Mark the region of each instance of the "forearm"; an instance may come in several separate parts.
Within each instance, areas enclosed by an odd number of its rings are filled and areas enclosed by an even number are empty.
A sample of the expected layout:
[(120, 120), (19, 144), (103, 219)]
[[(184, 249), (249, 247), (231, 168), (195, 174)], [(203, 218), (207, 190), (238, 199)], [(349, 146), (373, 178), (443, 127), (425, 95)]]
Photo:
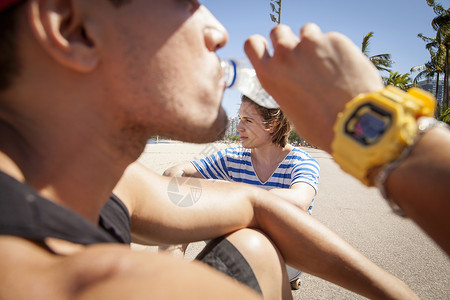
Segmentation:
[[(169, 244), (186, 243), (218, 237), (242, 228), (252, 227), (254, 218), (252, 204), (250, 200), (258, 189), (249, 185), (225, 182), (217, 182), (209, 180), (193, 178), (189, 185), (182, 177), (177, 181), (172, 178), (152, 175), (150, 179), (155, 185), (149, 186), (136, 180), (132, 183), (137, 185), (141, 188), (138, 197), (148, 197), (148, 199), (140, 199), (135, 207), (132, 217), (131, 227), (133, 235), (146, 243), (158, 243)], [(177, 189), (177, 195), (189, 195), (193, 186), (198, 190), (195, 194), (191, 194), (193, 202), (191, 206), (183, 207), (177, 206), (168, 190)]]
[(422, 228), (450, 255), (450, 220), (447, 215), (450, 210), (449, 182), (450, 184), (450, 157), (449, 153), (450, 145), (450, 130), (442, 128), (436, 128), (423, 135), (406, 160), (393, 170), (386, 182), (386, 190), (389, 197), (403, 209), (407, 216), (412, 219)]
[(274, 201), (263, 194), (254, 199), (255, 218), (258, 226), (274, 241), (288, 264), (301, 270), (329, 281), (372, 299), (417, 299), (416, 295), (401, 281), (380, 268), (326, 227), (312, 217), (286, 201)]
[(301, 193), (296, 193), (289, 189), (273, 189), (269, 191), (281, 197), (297, 207), (306, 212), (311, 204), (313, 198), (312, 196), (311, 198), (309, 194), (306, 195)]

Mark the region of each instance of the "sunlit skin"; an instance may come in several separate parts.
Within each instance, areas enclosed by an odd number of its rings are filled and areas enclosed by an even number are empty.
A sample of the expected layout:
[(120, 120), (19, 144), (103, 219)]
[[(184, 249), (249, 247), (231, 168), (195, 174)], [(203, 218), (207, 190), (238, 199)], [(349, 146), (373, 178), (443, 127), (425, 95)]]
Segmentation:
[[(0, 93), (0, 170), (15, 179), (32, 187), (40, 195), (77, 213), (97, 225), (100, 211), (114, 190), (120, 191), (130, 213), (133, 235), (137, 232), (149, 240), (173, 243), (205, 239), (254, 228), (261, 229), (274, 244), (264, 249), (277, 250), (288, 263), (309, 273), (321, 277), (372, 298), (385, 299), (414, 299), (412, 292), (400, 281), (382, 270), (318, 221), (291, 203), (266, 191), (231, 183), (204, 182), (202, 197), (197, 207), (187, 210), (174, 206), (168, 198), (167, 187), (170, 179), (132, 165), (144, 149), (148, 136), (156, 134), (192, 142), (213, 141), (225, 127), (227, 118), (221, 104), (224, 87), (216, 51), (225, 45), (228, 39), (227, 32), (211, 13), (196, 1), (182, 0), (131, 0), (116, 8), (110, 1), (74, 0), (26, 0), (18, 10), (16, 42), (20, 68), (8, 88)], [(243, 299), (257, 299), (253, 292), (238, 285), (231, 279), (197, 262), (190, 263), (161, 255), (132, 251), (127, 246), (106, 244), (71, 248), (69, 244), (47, 243), (48, 248), (19, 236), (2, 235), (0, 239), (0, 256), (8, 258), (0, 260), (0, 295), (6, 299), (122, 299), (126, 298)], [(264, 267), (270, 262), (267, 290), (271, 284), (281, 287), (281, 282), (274, 282), (272, 269), (282, 267), (280, 261), (259, 259), (258, 266)], [(166, 287), (175, 278), (180, 278), (173, 289)]]
[[(20, 31), (22, 68), (17, 83), (8, 90), (8, 96), (2, 95), (2, 104), (10, 108), (0, 111), (0, 118), (6, 122), (0, 125), (0, 131), (5, 138), (0, 139), (0, 148), (6, 147), (21, 164), (19, 171), (15, 163), (0, 165), (1, 169), (28, 183), (49, 199), (69, 207), (95, 222), (99, 212), (127, 165), (136, 160), (143, 151), (148, 137), (155, 134), (193, 142), (204, 142), (216, 140), (226, 126), (227, 118), (221, 103), (224, 87), (219, 61), (215, 51), (225, 45), (228, 39), (227, 31), (208, 10), (194, 1), (169, 0), (153, 5), (144, 0), (134, 0), (117, 9), (107, 1), (79, 1), (74, 10), (70, 3), (58, 7), (59, 14), (48, 13), (34, 1), (27, 6), (29, 19), (22, 18), (19, 26), (27, 29)], [(62, 26), (42, 26), (49, 20)], [(158, 34), (148, 34), (148, 28), (158, 28)], [(91, 182), (97, 182), (97, 188), (86, 189)], [(10, 94), (15, 98), (9, 101)]]

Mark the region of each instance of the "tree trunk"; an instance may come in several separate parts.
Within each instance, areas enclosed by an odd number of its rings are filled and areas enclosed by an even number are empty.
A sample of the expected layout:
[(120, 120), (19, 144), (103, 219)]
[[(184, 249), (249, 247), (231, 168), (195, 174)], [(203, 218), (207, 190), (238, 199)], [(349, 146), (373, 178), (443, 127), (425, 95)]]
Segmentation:
[[(435, 91), (435, 95), (436, 99), (438, 99), (439, 85), (440, 74), (438, 71), (436, 75)], [(438, 101), (435, 113), (435, 117), (437, 118), (441, 115), (441, 111), (443, 103), (441, 105)]]
[(448, 108), (450, 104), (449, 101), (448, 86), (449, 86), (448, 82), (449, 78), (449, 49), (447, 46), (446, 49), (445, 64), (444, 83), (443, 103), (443, 112), (445, 112)]

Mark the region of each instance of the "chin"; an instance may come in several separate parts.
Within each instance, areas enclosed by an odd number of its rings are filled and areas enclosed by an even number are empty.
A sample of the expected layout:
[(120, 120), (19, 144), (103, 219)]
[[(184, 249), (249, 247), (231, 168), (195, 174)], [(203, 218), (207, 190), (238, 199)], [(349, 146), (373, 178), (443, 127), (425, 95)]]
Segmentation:
[(242, 147), (246, 149), (251, 149), (255, 147), (252, 147), (252, 145), (246, 142), (242, 142), (241, 140), (241, 143)]
[(198, 143), (204, 143), (213, 142), (218, 140), (223, 139), (228, 123), (228, 119), (225, 111), (221, 108), (221, 112), (211, 126), (202, 130), (199, 130), (197, 135), (193, 136), (194, 140), (191, 142)]
[(202, 126), (187, 126), (187, 124), (178, 126), (177, 131), (172, 133), (173, 134), (168, 134), (168, 137), (178, 140), (186, 142), (195, 143), (206, 143), (213, 142), (219, 140), (223, 138), (228, 124), (228, 118), (223, 108), (221, 107), (216, 119), (210, 124), (205, 127), (206, 123), (202, 123)]

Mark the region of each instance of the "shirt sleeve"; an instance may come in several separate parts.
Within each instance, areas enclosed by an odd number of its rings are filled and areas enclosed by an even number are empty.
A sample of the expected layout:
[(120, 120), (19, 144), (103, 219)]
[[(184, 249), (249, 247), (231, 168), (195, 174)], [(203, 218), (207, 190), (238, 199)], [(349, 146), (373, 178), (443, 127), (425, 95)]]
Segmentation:
[(317, 195), (318, 189), (320, 167), (317, 161), (314, 158), (310, 157), (305, 159), (297, 159), (295, 165), (292, 170), (291, 178), (292, 178), (291, 182), (291, 186), (296, 183), (301, 182), (307, 183), (311, 185), (315, 190)]
[(205, 179), (215, 179), (222, 180), (231, 181), (230, 175), (228, 171), (227, 164), (227, 153), (226, 149), (221, 151), (220, 151), (201, 159), (192, 161), (191, 162), (194, 166), (201, 174)]

